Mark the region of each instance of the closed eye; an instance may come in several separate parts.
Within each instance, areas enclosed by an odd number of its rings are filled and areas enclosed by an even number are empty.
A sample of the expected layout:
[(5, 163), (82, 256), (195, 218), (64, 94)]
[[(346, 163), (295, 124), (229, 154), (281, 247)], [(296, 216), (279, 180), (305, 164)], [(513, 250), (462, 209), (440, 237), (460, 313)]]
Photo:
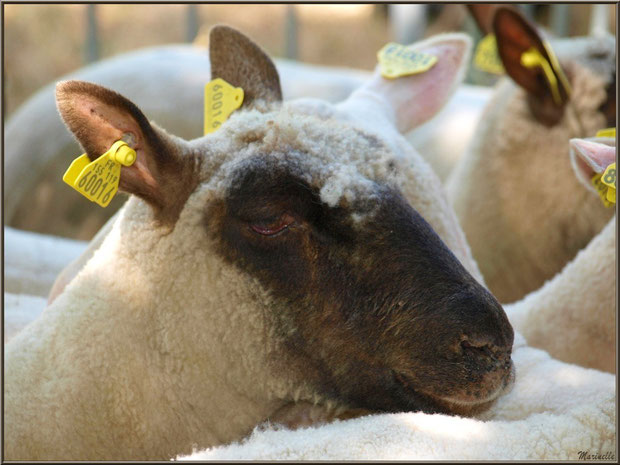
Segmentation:
[(256, 222), (249, 225), (250, 229), (259, 234), (266, 236), (273, 236), (287, 229), (295, 220), (293, 216), (287, 213), (286, 213), (276, 218), (267, 220), (263, 222)]

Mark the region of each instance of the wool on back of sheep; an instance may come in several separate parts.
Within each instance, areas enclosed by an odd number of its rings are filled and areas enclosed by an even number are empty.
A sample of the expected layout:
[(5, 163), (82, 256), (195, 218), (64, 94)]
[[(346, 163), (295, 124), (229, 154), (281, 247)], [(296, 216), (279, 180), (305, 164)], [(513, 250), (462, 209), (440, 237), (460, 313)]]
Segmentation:
[[(616, 306), (616, 281), (615, 277), (616, 259), (616, 220), (615, 215), (609, 222), (576, 257), (540, 289), (530, 294), (520, 301), (505, 308), (514, 327), (527, 339), (529, 345), (544, 349), (555, 358), (571, 363), (615, 373), (616, 367), (616, 334), (615, 330)], [(599, 199), (591, 180), (595, 174), (603, 174), (610, 165), (615, 162), (615, 140), (610, 138), (594, 138), (589, 140), (571, 139), (571, 158), (576, 177), (584, 184), (584, 190), (593, 191), (590, 195)]]

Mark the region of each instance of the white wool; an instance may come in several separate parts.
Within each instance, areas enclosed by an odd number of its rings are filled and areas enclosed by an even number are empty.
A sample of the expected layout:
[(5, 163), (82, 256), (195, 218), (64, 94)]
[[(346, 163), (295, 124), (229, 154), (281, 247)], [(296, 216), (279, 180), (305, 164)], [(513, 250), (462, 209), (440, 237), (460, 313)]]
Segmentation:
[(530, 294), (520, 302), (505, 306), (505, 310), (514, 328), (522, 332), (530, 345), (546, 350), (555, 358), (568, 362), (612, 372), (615, 372), (616, 362), (615, 334), (616, 298), (616, 281), (615, 277), (616, 261), (616, 218), (614, 217), (596, 237), (557, 275), (540, 289)]
[(406, 413), (375, 415), (292, 431), (286, 429), (256, 430), (242, 442), (195, 452), (187, 456), (179, 456), (177, 460), (578, 460), (580, 451), (602, 455), (615, 452), (615, 378), (611, 375), (570, 365), (553, 359), (543, 351), (525, 346), (522, 337), (516, 333), (513, 357), (517, 374), (516, 382), (511, 392), (501, 397), (491, 410), (475, 419), (436, 414)]

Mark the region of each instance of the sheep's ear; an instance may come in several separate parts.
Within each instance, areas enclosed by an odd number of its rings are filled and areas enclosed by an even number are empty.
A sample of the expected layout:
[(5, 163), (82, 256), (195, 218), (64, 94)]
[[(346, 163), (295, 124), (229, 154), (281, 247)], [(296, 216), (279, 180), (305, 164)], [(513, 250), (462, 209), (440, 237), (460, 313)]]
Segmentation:
[(221, 78), (236, 87), (241, 87), (244, 91), (243, 107), (251, 106), (256, 100), (263, 100), (268, 102), (281, 101), (282, 97), (279, 76), (274, 64), (264, 51), (246, 36), (228, 26), (218, 25), (211, 29), (209, 39), (209, 48), (212, 79)]
[(592, 138), (590, 139), (571, 139), (570, 142), (571, 163), (578, 179), (590, 190), (596, 192), (591, 183), (592, 177), (596, 174), (602, 174), (610, 164), (614, 163), (616, 158), (616, 146), (610, 145), (615, 143), (614, 139), (610, 138)]
[(391, 120), (401, 133), (405, 133), (425, 122), (435, 115), (444, 105), (462, 81), (471, 50), (471, 39), (465, 34), (453, 33), (438, 35), (410, 46), (413, 50), (436, 56), (438, 60), (434, 66), (425, 72), (393, 79), (389, 79), (382, 77), (378, 66), (370, 81), (358, 89), (344, 102), (339, 105), (343, 110), (364, 119), (372, 119), (378, 114)]
[(174, 145), (162, 137), (163, 132), (154, 129), (140, 110), (131, 102), (117, 93), (95, 84), (81, 81), (67, 81), (56, 84), (56, 98), (59, 111), (65, 123), (85, 150), (91, 160), (96, 159), (108, 150), (115, 141), (123, 140), (136, 151), (137, 158), (133, 165), (121, 168), (119, 189), (125, 192), (137, 195), (149, 203), (159, 212), (168, 216), (177, 203), (186, 200), (190, 166), (189, 159), (181, 157)]
[(564, 106), (568, 98), (569, 89), (564, 88), (563, 71), (551, 68), (557, 84), (558, 95), (554, 96), (554, 91), (540, 66), (523, 66), (522, 61), (522, 54), (535, 48), (550, 64), (552, 61), (536, 29), (519, 13), (515, 9), (501, 7), (497, 9), (493, 21), (493, 28), (496, 38), (499, 56), (508, 75), (521, 87), (528, 93), (528, 102), (533, 115), (540, 122), (549, 126), (554, 124), (562, 117)]

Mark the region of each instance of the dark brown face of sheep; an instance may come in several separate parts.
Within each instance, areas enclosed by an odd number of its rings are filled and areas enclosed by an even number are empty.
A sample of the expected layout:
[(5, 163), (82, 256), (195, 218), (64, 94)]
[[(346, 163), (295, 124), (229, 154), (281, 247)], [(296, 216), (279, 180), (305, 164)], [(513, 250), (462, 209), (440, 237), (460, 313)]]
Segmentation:
[[(514, 333), (502, 308), (495, 298), (468, 273), (427, 223), (395, 189), (376, 184), (374, 206), (361, 199), (355, 203), (331, 208), (321, 202), (317, 190), (286, 170), (267, 165), (262, 161), (240, 167), (225, 200), (213, 206), (206, 215), (208, 232), (219, 241), (219, 252), (229, 261), (255, 277), (271, 292), (278, 302), (271, 317), (289, 355), (287, 363), (297, 364), (313, 387), (324, 396), (354, 407), (383, 411), (422, 410), (428, 412), (471, 413), (486, 406), (513, 381), (513, 369), (510, 357)], [(350, 218), (353, 212), (367, 217), (356, 223)]]
[[(240, 162), (228, 180), (229, 190), (205, 206), (203, 227), (224, 259), (258, 281), (275, 298), (266, 315), (281, 350), (277, 359), (286, 359), (285, 368), (303, 373), (302, 380), (323, 397), (343, 405), (377, 411), (422, 410), (428, 412), (473, 413), (489, 405), (514, 379), (511, 354), (513, 331), (503, 310), (494, 297), (467, 272), (424, 219), (407, 202), (396, 187), (375, 182), (371, 192), (331, 207), (320, 200), (319, 185), (308, 184), (294, 167), (265, 154)], [(114, 141), (125, 137), (137, 152), (137, 162), (121, 171), (121, 188), (149, 202), (161, 226), (173, 227), (187, 199), (199, 183), (200, 165), (208, 159), (209, 153), (179, 153), (179, 142), (154, 129), (137, 107), (119, 94), (89, 83), (70, 81), (57, 86), (59, 112), (92, 158), (104, 152)], [(211, 61), (213, 75), (245, 89), (244, 105), (252, 106), (258, 100), (277, 102), (281, 99), (277, 73), (269, 58), (245, 37), (227, 27), (217, 27), (211, 33)], [(220, 46), (229, 53), (217, 53)]]

